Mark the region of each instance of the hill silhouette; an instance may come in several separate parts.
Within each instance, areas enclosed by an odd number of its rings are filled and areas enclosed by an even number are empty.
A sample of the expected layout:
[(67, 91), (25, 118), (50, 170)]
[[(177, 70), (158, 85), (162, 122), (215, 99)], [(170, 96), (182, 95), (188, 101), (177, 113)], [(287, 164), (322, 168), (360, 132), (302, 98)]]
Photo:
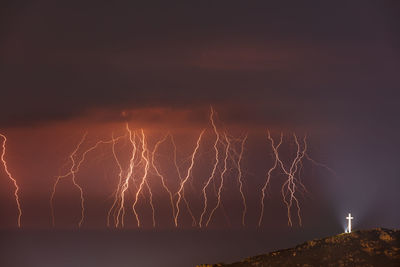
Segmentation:
[(382, 266), (389, 267), (400, 266), (400, 231), (381, 228), (369, 230), (361, 230), (325, 238), (312, 240), (304, 243), (293, 248), (281, 250), (253, 257), (248, 258), (240, 262), (228, 264), (221, 263), (217, 264), (206, 264), (196, 266), (198, 267), (256, 267), (279, 266), (302, 266), (306, 267), (317, 266)]

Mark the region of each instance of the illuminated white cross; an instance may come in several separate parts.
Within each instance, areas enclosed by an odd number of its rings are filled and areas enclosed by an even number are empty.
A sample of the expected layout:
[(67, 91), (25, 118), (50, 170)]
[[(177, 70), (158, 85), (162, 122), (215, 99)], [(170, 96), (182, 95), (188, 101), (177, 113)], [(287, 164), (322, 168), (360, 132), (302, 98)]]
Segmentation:
[(351, 220), (355, 218), (351, 216), (351, 213), (349, 213), (348, 217), (345, 218), (348, 220), (348, 233), (351, 233)]

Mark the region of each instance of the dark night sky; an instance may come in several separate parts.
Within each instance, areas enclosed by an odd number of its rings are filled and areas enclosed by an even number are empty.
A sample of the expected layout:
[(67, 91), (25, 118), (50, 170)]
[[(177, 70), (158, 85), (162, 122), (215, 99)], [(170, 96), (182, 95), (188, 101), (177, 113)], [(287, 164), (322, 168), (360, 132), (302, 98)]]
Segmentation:
[[(218, 112), (220, 121), (230, 127), (251, 132), (246, 164), (249, 178), (249, 190), (264, 178), (268, 144), (258, 130), (268, 128), (276, 130), (307, 132), (310, 137), (310, 149), (315, 159), (325, 163), (337, 172), (336, 177), (318, 167), (306, 173), (311, 177), (305, 182), (311, 194), (304, 198), (304, 228), (287, 228), (279, 193), (271, 198), (272, 209), (282, 215), (280, 219), (270, 218), (260, 233), (272, 237), (254, 241), (257, 231), (252, 225), (247, 230), (233, 231), (228, 239), (226, 231), (205, 233), (198, 247), (185, 245), (188, 257), (181, 262), (182, 266), (221, 259), (229, 261), (268, 250), (294, 245), (303, 240), (337, 233), (349, 208), (358, 220), (355, 225), (366, 228), (380, 226), (398, 228), (400, 221), (398, 210), (400, 182), (399, 154), (400, 144), (400, 75), (400, 6), (398, 1), (206, 1), (197, 2), (151, 1), (144, 5), (127, 0), (114, 3), (98, 1), (20, 1), (0, 4), (0, 132), (8, 136), (9, 165), (21, 183), (22, 200), (26, 208), (26, 228), (49, 228), (48, 195), (53, 179), (87, 123), (102, 136), (111, 133), (109, 127), (122, 127), (127, 118), (120, 115), (125, 110), (130, 120), (159, 131), (189, 124), (188, 132), (204, 127), (210, 104)], [(15, 223), (15, 207), (6, 175), (0, 171), (1, 187), (0, 225), (8, 241), (17, 244), (28, 242), (21, 232), (6, 231)], [(197, 236), (197, 231), (169, 232), (163, 229), (158, 240), (157, 229), (150, 233), (147, 245), (172, 239), (171, 254), (179, 253), (180, 243), (189, 245), (190, 235)], [(69, 239), (66, 246), (72, 246), (80, 238), (89, 244), (98, 242), (88, 233)], [(105, 242), (129, 242), (117, 233), (103, 233)], [(93, 206), (108, 192), (90, 192)], [(63, 234), (46, 233), (48, 243), (64, 239)], [(206, 242), (218, 243), (220, 254), (206, 250)], [(99, 228), (95, 215), (86, 227)], [(159, 266), (155, 258), (145, 266)], [(268, 232), (272, 226), (279, 229), (279, 234)], [(33, 257), (33, 263), (39, 265), (40, 257)], [(147, 233), (138, 231), (141, 241)], [(198, 257), (193, 256), (195, 250), (202, 250)], [(179, 258), (170, 258), (179, 267)], [(0, 248), (6, 247), (7, 241), (1, 241)], [(24, 251), (29, 251), (29, 244), (24, 246)], [(164, 251), (162, 245), (154, 251)]]
[(246, 114), (245, 118), (264, 123), (299, 123), (323, 125), (330, 123), (352, 125), (391, 124), (396, 121), (399, 57), (399, 38), (398, 3), (385, 1), (361, 1), (321, 3), (310, 1), (303, 3), (282, 2), (278, 4), (268, 1), (249, 3), (241, 3), (204, 1), (200, 4), (164, 2), (145, 5), (128, 1), (113, 5), (101, 2), (35, 1), (35, 3), (11, 4), (2, 8), (1, 20), (1, 74), (3, 91), (0, 122), (3, 126), (69, 118), (80, 115), (89, 109), (113, 109), (161, 106), (177, 107), (214, 104), (239, 106)]

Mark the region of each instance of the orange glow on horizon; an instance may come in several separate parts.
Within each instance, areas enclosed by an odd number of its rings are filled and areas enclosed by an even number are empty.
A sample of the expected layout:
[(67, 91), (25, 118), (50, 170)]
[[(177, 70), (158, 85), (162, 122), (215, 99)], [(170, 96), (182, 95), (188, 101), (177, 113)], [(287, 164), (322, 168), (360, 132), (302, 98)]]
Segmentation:
[[(327, 166), (312, 159), (308, 154), (307, 135), (300, 139), (296, 133), (292, 133), (293, 142), (287, 142), (295, 147), (295, 156), (287, 162), (287, 151), (279, 151), (284, 139), (282, 131), (279, 140), (275, 141), (268, 129), (267, 136), (273, 156), (273, 164), (266, 172), (263, 184), (252, 189), (261, 194), (247, 194), (247, 186), (256, 184), (249, 179), (251, 172), (246, 169), (248, 152), (247, 146), (251, 146), (253, 133), (234, 131), (219, 119), (219, 115), (211, 106), (206, 125), (202, 125), (202, 129), (186, 127), (187, 131), (149, 128), (132, 128), (127, 121), (123, 130), (120, 123), (111, 132), (109, 128), (115, 124), (95, 125), (89, 132), (79, 133), (80, 139), (76, 140), (76, 132), (62, 132), (70, 139), (65, 142), (71, 150), (63, 152), (62, 156), (67, 158), (63, 171), (51, 181), (50, 200), (50, 217), (52, 226), (56, 228), (56, 211), (60, 209), (60, 204), (56, 205), (56, 192), (59, 196), (63, 191), (59, 188), (61, 180), (66, 180), (79, 200), (79, 204), (71, 204), (72, 217), (78, 228), (90, 223), (91, 216), (90, 193), (93, 182), (87, 171), (97, 171), (95, 178), (102, 179), (99, 168), (93, 169), (89, 160), (100, 160), (106, 163), (104, 172), (109, 172), (110, 184), (106, 186), (99, 182), (95, 190), (106, 188), (110, 201), (106, 204), (104, 224), (110, 228), (125, 228), (133, 225), (140, 228), (150, 226), (161, 227), (168, 223), (174, 227), (184, 227), (191, 220), (192, 227), (211, 227), (218, 224), (224, 215), (229, 225), (231, 221), (229, 201), (237, 201), (236, 205), (235, 216), (240, 217), (240, 227), (251, 226), (254, 202), (260, 203), (261, 208), (258, 219), (258, 226), (262, 226), (267, 190), (275, 175), (284, 179), (281, 184), (280, 194), (286, 207), (288, 225), (293, 226), (293, 213), (297, 214), (298, 223), (302, 225), (299, 192), (307, 193), (305, 186), (300, 178), (304, 161), (308, 160), (311, 164), (325, 168), (333, 173)], [(19, 194), (21, 190), (8, 168), (6, 160), (6, 136), (0, 135), (3, 140), (1, 159), (9, 179), (14, 183), (15, 189), (14, 194), (18, 210), (18, 227), (21, 226), (22, 211)], [(64, 221), (58, 218), (57, 226)], [(79, 217), (74, 218), (75, 210), (77, 215), (79, 210)], [(129, 117), (128, 113), (123, 116)]]

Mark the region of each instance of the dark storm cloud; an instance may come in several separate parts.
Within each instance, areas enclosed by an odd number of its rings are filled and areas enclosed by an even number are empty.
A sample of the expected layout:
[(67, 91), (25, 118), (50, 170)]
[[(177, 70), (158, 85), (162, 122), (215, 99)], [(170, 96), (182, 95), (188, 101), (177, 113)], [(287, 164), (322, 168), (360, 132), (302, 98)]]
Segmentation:
[[(323, 122), (369, 123), (373, 121), (391, 122), (396, 117), (399, 80), (396, 76), (399, 68), (398, 6), (394, 2), (374, 1), (285, 3), (275, 4), (266, 1), (241, 4), (229, 2), (175, 3), (168, 1), (139, 5), (129, 1), (116, 4), (93, 2), (81, 3), (43, 1), (32, 3), (4, 6), (1, 13), (0, 65), (1, 91), (0, 126), (23, 125), (71, 118), (93, 109), (119, 110), (128, 108), (161, 107), (183, 108), (213, 104), (229, 108), (230, 118), (246, 121), (251, 117), (254, 123), (272, 123), (317, 125)], [(243, 111), (237, 116), (238, 107)]]

